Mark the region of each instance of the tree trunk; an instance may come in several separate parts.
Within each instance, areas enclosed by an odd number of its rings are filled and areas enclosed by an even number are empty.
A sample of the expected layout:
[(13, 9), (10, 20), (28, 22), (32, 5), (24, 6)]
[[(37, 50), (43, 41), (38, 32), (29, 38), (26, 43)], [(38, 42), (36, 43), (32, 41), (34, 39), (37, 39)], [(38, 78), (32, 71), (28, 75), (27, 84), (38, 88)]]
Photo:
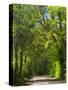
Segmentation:
[(25, 72), (26, 70), (26, 55), (25, 57)]
[(26, 74), (26, 55), (24, 55), (24, 64), (23, 75), (25, 78)]
[(20, 55), (20, 77), (22, 80), (22, 76), (23, 64), (23, 48), (21, 48)]
[(16, 80), (16, 79), (18, 75), (18, 50), (16, 45), (15, 50), (15, 82)]

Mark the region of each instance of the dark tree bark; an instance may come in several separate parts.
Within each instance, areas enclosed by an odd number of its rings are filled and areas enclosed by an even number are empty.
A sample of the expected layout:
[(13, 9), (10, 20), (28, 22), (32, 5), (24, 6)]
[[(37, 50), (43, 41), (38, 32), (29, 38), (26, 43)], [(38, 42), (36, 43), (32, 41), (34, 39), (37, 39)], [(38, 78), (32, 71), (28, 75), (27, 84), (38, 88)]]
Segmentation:
[(26, 70), (26, 54), (25, 56), (25, 72)]

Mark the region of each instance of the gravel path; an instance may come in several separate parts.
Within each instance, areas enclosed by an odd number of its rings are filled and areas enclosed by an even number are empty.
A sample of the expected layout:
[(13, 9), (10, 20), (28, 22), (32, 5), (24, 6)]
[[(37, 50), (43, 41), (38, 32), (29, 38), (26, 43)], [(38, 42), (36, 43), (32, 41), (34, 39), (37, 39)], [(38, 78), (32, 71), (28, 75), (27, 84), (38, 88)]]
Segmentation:
[(57, 78), (51, 77), (50, 77), (46, 75), (47, 76), (35, 76), (27, 81), (26, 84), (29, 85), (41, 85), (54, 84), (65, 83), (65, 81), (64, 80), (60, 80), (62, 81), (55, 79)]

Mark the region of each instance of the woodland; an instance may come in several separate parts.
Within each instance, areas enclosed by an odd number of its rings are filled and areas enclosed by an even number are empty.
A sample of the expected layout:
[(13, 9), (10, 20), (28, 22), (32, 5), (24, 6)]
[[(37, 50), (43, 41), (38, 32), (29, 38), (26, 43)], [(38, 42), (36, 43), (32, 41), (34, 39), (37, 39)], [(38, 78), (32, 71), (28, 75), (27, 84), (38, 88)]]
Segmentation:
[(14, 3), (12, 8), (10, 5), (9, 12), (10, 22), (11, 22), (11, 17), (13, 17), (13, 22), (9, 24), (11, 25), (10, 26), (9, 30), (11, 30), (10, 37), (12, 34), (12, 41), (13, 43), (11, 53), (11, 57), (9, 61), (11, 63), (11, 67), (13, 74), (13, 81), (14, 85), (26, 85), (27, 80), (29, 80), (33, 77), (36, 76), (40, 76), (47, 75), (51, 77), (55, 77), (57, 81), (58, 80), (65, 80), (66, 78), (66, 9), (65, 7), (55, 6), (49, 6), (33, 5), (15, 4)]

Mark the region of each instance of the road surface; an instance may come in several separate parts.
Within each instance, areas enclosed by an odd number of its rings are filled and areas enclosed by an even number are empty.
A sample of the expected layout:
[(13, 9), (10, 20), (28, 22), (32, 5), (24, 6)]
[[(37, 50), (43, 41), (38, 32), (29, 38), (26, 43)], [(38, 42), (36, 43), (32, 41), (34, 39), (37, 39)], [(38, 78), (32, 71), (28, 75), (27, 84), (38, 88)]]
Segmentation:
[(34, 77), (28, 80), (27, 80), (26, 84), (29, 85), (41, 85), (54, 84), (65, 83), (65, 81), (63, 80), (58, 80), (54, 77), (44, 76), (34, 76)]

